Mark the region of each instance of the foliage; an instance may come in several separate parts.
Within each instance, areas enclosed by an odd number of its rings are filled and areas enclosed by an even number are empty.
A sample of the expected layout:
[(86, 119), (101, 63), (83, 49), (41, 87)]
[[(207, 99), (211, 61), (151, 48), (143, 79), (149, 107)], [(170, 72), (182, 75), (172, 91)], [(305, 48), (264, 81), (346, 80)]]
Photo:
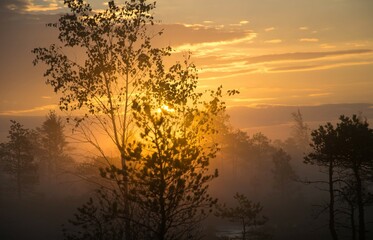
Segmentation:
[(181, 239), (192, 238), (192, 231), (196, 226), (206, 215), (205, 208), (210, 209), (217, 201), (208, 195), (208, 184), (218, 173), (208, 173), (209, 160), (215, 157), (218, 150), (217, 146), (209, 137), (217, 133), (214, 124), (214, 116), (224, 110), (224, 103), (220, 100), (222, 93), (220, 88), (216, 91), (211, 92), (211, 101), (201, 101), (202, 94), (195, 92), (197, 81), (195, 66), (185, 61), (184, 67), (179, 63), (171, 67), (166, 75), (159, 75), (148, 84), (152, 86), (152, 91), (140, 96), (133, 106), (135, 121), (139, 129), (140, 139), (133, 144), (137, 147), (127, 148), (136, 169), (131, 179), (138, 186), (132, 189), (133, 198), (141, 216), (147, 216), (142, 219), (142, 223), (154, 232), (153, 239)]
[(266, 234), (259, 228), (264, 225), (268, 220), (267, 218), (261, 215), (263, 208), (259, 203), (255, 203), (247, 199), (245, 195), (237, 193), (234, 195), (234, 199), (238, 202), (236, 207), (228, 207), (225, 205), (221, 205), (217, 207), (216, 215), (221, 218), (228, 219), (229, 221), (241, 224), (242, 228), (242, 239), (265, 239), (270, 236)]
[(124, 229), (123, 218), (124, 216), (123, 207), (117, 205), (123, 203), (117, 200), (121, 198), (116, 191), (108, 191), (103, 188), (96, 192), (96, 197), (94, 198), (90, 197), (88, 201), (80, 207), (78, 209), (74, 219), (68, 222), (76, 228), (73, 229), (63, 225), (63, 234), (65, 239), (70, 240), (92, 239), (97, 240), (119, 240), (123, 239), (125, 228)]
[[(334, 239), (338, 238), (335, 225), (335, 221), (337, 209), (335, 209), (336, 199), (339, 199), (349, 206), (350, 210), (349, 215), (354, 215), (355, 205), (358, 210), (359, 230), (359, 240), (365, 239), (365, 209), (371, 200), (371, 194), (366, 186), (370, 182), (372, 181), (371, 177), (373, 170), (373, 130), (369, 128), (369, 124), (355, 115), (350, 118), (342, 115), (339, 122), (336, 127), (329, 123), (312, 132), (312, 145), (313, 151), (305, 159), (305, 163), (316, 164), (327, 169), (330, 200), (328, 206), (329, 210), (330, 226), (331, 232)], [(352, 235), (355, 236), (355, 220), (350, 218), (351, 221)]]
[(303, 151), (304, 152), (308, 150), (309, 149), (310, 139), (310, 129), (308, 125), (304, 122), (303, 117), (299, 109), (297, 111), (292, 113), (292, 117), (294, 122), (292, 127), (293, 129), (293, 134), (292, 132), (293, 138), (294, 138), (299, 149)]
[[(76, 126), (81, 128), (84, 137), (98, 149), (105, 159), (107, 158), (93, 132), (94, 127), (102, 129), (115, 145), (121, 157), (121, 166), (110, 165), (101, 171), (102, 176), (110, 181), (103, 194), (99, 194), (80, 208), (72, 224), (78, 227), (92, 229), (91, 233), (107, 232), (112, 238), (139, 239), (151, 238), (162, 239), (183, 239), (195, 237), (194, 229), (216, 202), (208, 193), (208, 183), (218, 174), (208, 169), (210, 159), (215, 157), (218, 148), (212, 137), (218, 132), (214, 125), (214, 120), (225, 108), (222, 98), (222, 88), (202, 94), (196, 91), (198, 77), (196, 67), (189, 60), (166, 67), (163, 59), (170, 54), (171, 48), (155, 48), (151, 46), (152, 35), (150, 29), (154, 22), (151, 12), (155, 8), (155, 3), (148, 4), (145, 0), (136, 0), (126, 1), (121, 7), (110, 0), (107, 9), (101, 12), (94, 12), (88, 3), (78, 0), (65, 0), (71, 12), (62, 16), (59, 21), (59, 39), (64, 46), (52, 45), (48, 48), (37, 48), (33, 50), (36, 56), (34, 63), (45, 62), (48, 67), (45, 73), (47, 79), (46, 83), (54, 88), (55, 92), (61, 93), (60, 106), (61, 110), (83, 112), (82, 117), (74, 117)], [(65, 235), (69, 239), (95, 239), (94, 235), (84, 230)], [(73, 50), (83, 52), (83, 61), (75, 61), (65, 53)], [(122, 214), (113, 214), (114, 206)], [(239, 92), (232, 90), (227, 95), (232, 95)], [(209, 93), (209, 98), (204, 96)]]
[(40, 154), (40, 169), (44, 175), (46, 175), (49, 182), (51, 180), (52, 176), (56, 177), (57, 173), (61, 173), (62, 169), (66, 170), (67, 165), (71, 164), (73, 160), (68, 156), (66, 155), (65, 150), (67, 143), (65, 139), (64, 126), (61, 118), (57, 116), (55, 112), (51, 111), (48, 114), (45, 120), (40, 128), (36, 128), (39, 136), (40, 146), (39, 156)]
[[(151, 12), (155, 7), (155, 3), (148, 3), (144, 0), (137, 0), (125, 1), (121, 7), (113, 1), (109, 1), (107, 10), (98, 12), (94, 11), (89, 4), (81, 0), (64, 0), (71, 12), (60, 17), (58, 26), (60, 46), (54, 44), (47, 48), (36, 48), (32, 51), (35, 55), (34, 64), (45, 63), (48, 67), (44, 74), (47, 79), (45, 83), (54, 88), (54, 92), (61, 93), (59, 105), (61, 110), (79, 113), (74, 118), (76, 125), (81, 127), (85, 140), (90, 142), (101, 151), (99, 144), (92, 129), (94, 127), (102, 130), (112, 140), (120, 155), (124, 154), (124, 150), (128, 139), (131, 135), (131, 116), (129, 112), (131, 108), (134, 94), (148, 77), (150, 69), (157, 68), (161, 58), (169, 55), (170, 50), (151, 47), (151, 39), (162, 32), (151, 35), (150, 29), (154, 22)], [(126, 164), (122, 155), (122, 167), (126, 169)], [(83, 120), (91, 119), (89, 124), (83, 124)], [(76, 53), (80, 58), (76, 59)]]
[(274, 166), (272, 170), (274, 181), (274, 188), (285, 194), (285, 191), (287, 191), (291, 190), (291, 183), (293, 183), (297, 178), (297, 176), (292, 167), (290, 163), (291, 157), (291, 156), (281, 149), (279, 149), (273, 154), (272, 159)]
[[(134, 93), (140, 91), (139, 87), (144, 87), (147, 79), (152, 78), (151, 74), (154, 68), (159, 72), (163, 70), (162, 58), (170, 54), (170, 48), (161, 49), (152, 47), (151, 42), (152, 38), (163, 33), (159, 31), (152, 35), (150, 28), (154, 23), (152, 11), (155, 7), (155, 3), (148, 3), (144, 0), (137, 0), (125, 1), (121, 6), (109, 0), (107, 9), (98, 12), (93, 10), (88, 2), (81, 0), (64, 0), (70, 12), (60, 17), (58, 24), (49, 26), (58, 26), (60, 46), (53, 44), (47, 48), (36, 48), (32, 51), (35, 55), (34, 65), (43, 62), (48, 66), (44, 75), (47, 79), (46, 83), (52, 87), (56, 93), (61, 93), (59, 105), (61, 110), (79, 113), (73, 119), (85, 141), (91, 143), (106, 158), (105, 154), (93, 129), (103, 132), (114, 144), (121, 158), (121, 164), (125, 201), (126, 214), (129, 215), (128, 193), (128, 165), (126, 161), (126, 150), (128, 141), (132, 136), (133, 129), (131, 107), (135, 98)], [(126, 219), (127, 234), (129, 234), (130, 222)], [(126, 234), (126, 239), (130, 239), (132, 237)], [(83, 120), (89, 120), (88, 124)], [(77, 54), (81, 57), (76, 59)]]
[(8, 137), (9, 141), (0, 145), (1, 161), (3, 162), (4, 170), (15, 178), (18, 197), (22, 197), (22, 194), (25, 188), (29, 187), (36, 183), (38, 179), (37, 172), (37, 165), (34, 160), (34, 155), (32, 139), (31, 140), (32, 132), (28, 129), (24, 128), (21, 124), (11, 119), (11, 124)]

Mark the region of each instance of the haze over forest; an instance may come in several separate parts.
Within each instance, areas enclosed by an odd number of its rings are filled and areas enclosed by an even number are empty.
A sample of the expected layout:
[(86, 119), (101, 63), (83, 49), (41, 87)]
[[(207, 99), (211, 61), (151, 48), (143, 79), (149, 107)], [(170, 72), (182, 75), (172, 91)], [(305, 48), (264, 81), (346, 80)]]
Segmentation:
[(160, 0), (155, 3), (143, 0), (124, 1), (72, 0), (1, 0), (0, 8), (0, 239), (64, 239), (68, 240), (119, 239), (263, 239), (370, 239), (373, 235), (373, 128), (373, 30), (373, 2), (369, 0), (282, 0), (180, 1)]

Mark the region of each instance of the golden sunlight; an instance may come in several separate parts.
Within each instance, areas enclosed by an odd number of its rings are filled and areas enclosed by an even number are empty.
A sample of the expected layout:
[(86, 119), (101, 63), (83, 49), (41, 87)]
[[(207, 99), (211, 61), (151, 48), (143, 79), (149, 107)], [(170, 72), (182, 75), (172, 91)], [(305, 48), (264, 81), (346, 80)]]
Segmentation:
[(175, 109), (171, 108), (167, 105), (162, 105), (161, 107), (157, 109), (157, 113), (161, 113), (165, 111), (166, 112), (175, 112)]

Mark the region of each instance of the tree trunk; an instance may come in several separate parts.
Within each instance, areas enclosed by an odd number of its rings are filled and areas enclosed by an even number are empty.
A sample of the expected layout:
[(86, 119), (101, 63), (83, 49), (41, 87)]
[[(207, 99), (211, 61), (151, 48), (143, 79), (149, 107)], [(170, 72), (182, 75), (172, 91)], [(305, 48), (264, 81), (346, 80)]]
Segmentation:
[(130, 214), (129, 199), (128, 197), (129, 193), (128, 178), (128, 174), (125, 156), (123, 152), (121, 154), (121, 159), (123, 174), (123, 183), (125, 199), (124, 200), (125, 228), (125, 240), (132, 240), (132, 232), (131, 225)]
[(356, 183), (356, 191), (357, 197), (358, 211), (359, 217), (358, 215), (359, 223), (359, 240), (365, 240), (365, 223), (364, 210), (364, 206), (362, 194), (363, 190), (362, 187), (362, 183), (359, 172), (356, 170), (353, 172), (355, 173)]
[(338, 240), (338, 237), (335, 226), (335, 218), (334, 211), (335, 213), (334, 206), (335, 198), (334, 194), (334, 190), (333, 175), (334, 171), (333, 160), (331, 159), (329, 163), (329, 194), (330, 198), (329, 207), (329, 229), (333, 240)]
[(165, 200), (166, 184), (163, 173), (163, 163), (161, 163), (161, 167), (160, 171), (161, 177), (161, 186), (159, 200), (160, 208), (161, 220), (159, 232), (159, 240), (163, 240), (165, 239), (166, 231), (166, 224), (167, 220), (166, 211)]
[(22, 198), (21, 183), (21, 176), (20, 171), (21, 170), (17, 169), (17, 187), (18, 199), (21, 199)]
[(356, 233), (355, 218), (355, 209), (353, 205), (353, 203), (351, 203), (351, 207), (350, 212), (351, 210), (350, 220), (352, 235), (352, 240), (356, 240)]

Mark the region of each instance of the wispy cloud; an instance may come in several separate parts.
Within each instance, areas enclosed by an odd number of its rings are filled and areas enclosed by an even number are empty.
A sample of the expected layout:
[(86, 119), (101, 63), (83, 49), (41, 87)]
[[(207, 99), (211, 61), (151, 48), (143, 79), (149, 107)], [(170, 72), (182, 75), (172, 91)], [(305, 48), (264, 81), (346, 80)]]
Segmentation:
[(39, 4), (35, 3), (36, 2), (32, 0), (28, 0), (28, 4), (26, 10), (28, 12), (44, 12), (57, 10), (62, 8), (63, 6), (64, 5), (59, 2), (61, 1), (53, 0), (43, 0), (43, 4)]
[(43, 112), (49, 110), (53, 110), (58, 108), (57, 105), (43, 105), (45, 106), (41, 106), (30, 108), (31, 109), (13, 110), (8, 110), (2, 111), (0, 112), (0, 116), (3, 115), (5, 116), (10, 115), (20, 115), (32, 113), (36, 113)]
[(308, 30), (309, 28), (305, 26), (301, 26), (303, 27), (299, 27), (299, 30), (304, 31)]
[(326, 93), (314, 93), (307, 95), (310, 97), (315, 97), (328, 96), (333, 94), (329, 92), (324, 92)]
[(320, 44), (320, 47), (326, 49), (336, 48), (336, 46), (335, 45), (324, 43), (326, 44)]
[(266, 43), (270, 43), (274, 44), (278, 43), (282, 43), (282, 40), (280, 39), (271, 39), (273, 40), (268, 40), (264, 42)]
[(274, 27), (271, 27), (263, 29), (267, 32), (273, 31), (276, 29)]
[(302, 38), (298, 40), (301, 42), (319, 42), (319, 39), (317, 38)]
[(307, 71), (324, 70), (328, 69), (344, 67), (349, 66), (369, 65), (373, 65), (373, 61), (361, 61), (359, 62), (353, 62), (333, 63), (329, 63), (317, 65), (310, 65), (296, 66), (284, 67), (270, 68), (269, 67), (268, 72), (292, 72)]
[(264, 102), (269, 101), (276, 100), (276, 98), (232, 98), (234, 99), (229, 99), (230, 101), (237, 102)]
[(278, 61), (291, 60), (299, 60), (314, 59), (327, 57), (332, 56), (351, 55), (368, 53), (372, 53), (373, 51), (370, 49), (354, 49), (350, 50), (336, 51), (314, 52), (300, 52), (290, 53), (274, 54), (264, 55), (247, 58), (248, 63), (270, 62)]
[[(240, 57), (224, 60), (226, 63), (216, 64), (217, 60), (210, 59), (205, 65), (202, 65), (201, 76), (201, 80), (225, 79), (238, 77), (256, 73), (277, 73), (321, 70), (350, 66), (367, 65), (373, 63), (372, 50), (366, 49), (351, 49), (353, 50), (317, 52), (308, 52), (290, 53), (276, 54), (262, 55), (244, 58)], [(357, 57), (361, 54), (367, 54), (366, 57)], [(215, 62), (209, 65), (209, 61)], [(221, 73), (218, 75), (215, 73)]]
[(196, 55), (206, 55), (206, 53), (216, 52), (214, 51), (220, 50), (219, 47), (229, 46), (232, 45), (244, 43), (248, 43), (251, 41), (256, 38), (257, 34), (255, 33), (247, 33), (243, 36), (244, 37), (227, 40), (220, 41), (204, 42), (193, 44), (185, 44), (178, 46), (174, 48), (175, 52), (180, 52), (191, 51)]
[(188, 28), (192, 28), (196, 30), (208, 28), (208, 26), (201, 24), (184, 24), (182, 25)]
[(29, 4), (27, 0), (1, 0), (0, 3), (0, 9), (2, 12), (13, 11), (18, 12), (22, 12), (26, 10)]

